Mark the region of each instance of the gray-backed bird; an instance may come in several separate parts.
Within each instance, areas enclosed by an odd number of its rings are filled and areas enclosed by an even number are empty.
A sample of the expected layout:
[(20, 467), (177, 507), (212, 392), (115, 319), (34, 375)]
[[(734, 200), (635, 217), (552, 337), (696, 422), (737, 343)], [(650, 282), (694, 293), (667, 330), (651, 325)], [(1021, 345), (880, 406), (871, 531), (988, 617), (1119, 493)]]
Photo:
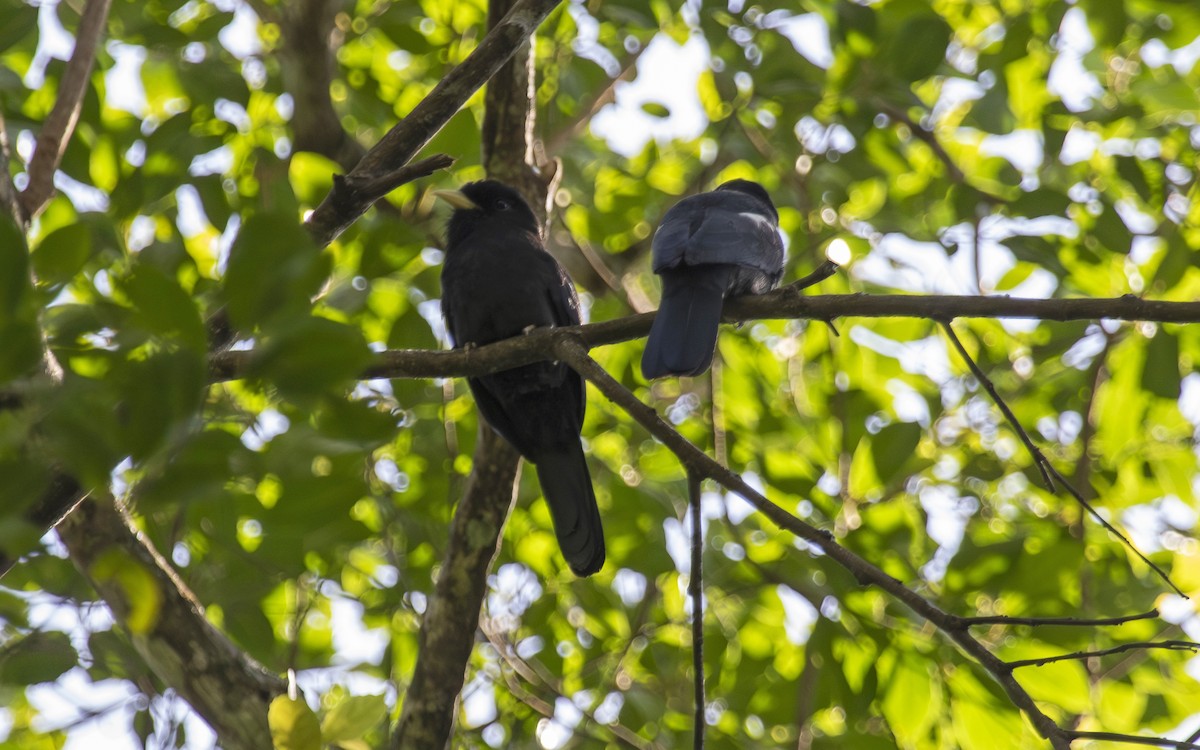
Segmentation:
[(724, 299), (728, 296), (765, 293), (776, 286), (782, 276), (784, 257), (782, 241), (778, 229), (778, 213), (764, 187), (750, 180), (734, 179), (711, 191), (683, 199), (666, 213), (652, 240), (652, 269), (662, 277), (662, 298), (643, 353), (642, 371), (647, 380), (666, 375), (698, 375), (708, 368), (712, 361)]

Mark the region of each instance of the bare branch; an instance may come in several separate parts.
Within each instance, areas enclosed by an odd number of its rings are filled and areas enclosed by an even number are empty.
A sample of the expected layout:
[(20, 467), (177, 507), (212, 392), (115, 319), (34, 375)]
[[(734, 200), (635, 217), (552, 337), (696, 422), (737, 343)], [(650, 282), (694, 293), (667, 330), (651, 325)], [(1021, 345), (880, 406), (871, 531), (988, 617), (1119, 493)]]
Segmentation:
[(60, 84), (56, 101), (37, 138), (35, 150), (27, 169), (29, 181), (21, 196), (21, 206), (24, 222), (29, 222), (44, 208), (54, 193), (54, 177), (75, 128), (87, 89), (99, 41), (104, 29), (112, 0), (87, 0), (76, 34), (75, 47)]
[(585, 344), (578, 337), (564, 331), (556, 332), (554, 353), (557, 358), (568, 363), (672, 451), (691, 475), (712, 479), (742, 497), (778, 526), (818, 548), (833, 561), (847, 570), (865, 585), (875, 585), (941, 630), (966, 653), (976, 660), (1000, 685), (1014, 705), (1025, 713), (1040, 734), (1050, 742), (1054, 750), (1069, 750), (1069, 741), (1062, 729), (1039, 708), (1032, 697), (1013, 676), (1010, 667), (964, 629), (954, 627), (955, 618), (907, 587), (903, 583), (836, 542), (832, 534), (808, 524), (780, 507), (752, 488), (738, 475), (714, 461), (663, 421), (654, 410), (643, 403), (616, 381), (588, 355)]
[(1028, 450), (1045, 479), (1049, 491), (1055, 492), (1054, 478), (1094, 518), (1107, 530), (1114, 535), (1132, 552), (1145, 563), (1169, 586), (1178, 594), (1185, 599), (1189, 598), (1170, 578), (1166, 572), (1135, 547), (1129, 539), (1102, 516), (1066, 479), (1051, 463), (1033, 442), (998, 392), (994, 385), (978, 365), (971, 357), (953, 330), (949, 321), (942, 320), (941, 325), (959, 353), (966, 362), (976, 378), (987, 391)]
[[(1030, 318), (1057, 321), (1106, 319), (1145, 320), (1164, 322), (1200, 322), (1200, 303), (1150, 301), (1130, 296), (1098, 299), (1043, 300), (1003, 297), (884, 295), (859, 294), (806, 296), (788, 286), (770, 293), (728, 299), (723, 313), (726, 321), (739, 322), (760, 319), (807, 319), (829, 321), (844, 317), (916, 317), (940, 320), (962, 317)], [(467, 351), (393, 350), (377, 353), (372, 364), (362, 373), (362, 378), (423, 378), (469, 376), (485, 374), (551, 358), (552, 342), (561, 331), (574, 335), (589, 348), (631, 340), (648, 334), (655, 313), (644, 313), (607, 321), (552, 330), (543, 329)], [(253, 351), (223, 351), (209, 356), (211, 383), (243, 378), (254, 355)]]
[(345, 175), (334, 175), (333, 186), (321, 205), (308, 219), (305, 225), (315, 242), (320, 246), (328, 245), (336, 236), (327, 234), (325, 223), (317, 220), (317, 212), (324, 208), (337, 212), (339, 216), (347, 219), (346, 227), (372, 204), (396, 188), (451, 165), (455, 159), (445, 154), (438, 154), (419, 161), (401, 166), (393, 170), (375, 173), (356, 169)]
[(1071, 730), (1066, 732), (1071, 739), (1088, 739), (1130, 744), (1136, 744), (1172, 748), (1179, 750), (1200, 750), (1200, 745), (1191, 742), (1196, 737), (1183, 741), (1174, 740), (1163, 738), (1095, 731), (1081, 731)]
[(942, 321), (941, 324), (947, 335), (979, 383), (988, 393), (995, 404), (1001, 411), (1031, 455), (1042, 476), (1048, 490), (1054, 493), (1055, 485), (1047, 467), (1049, 463), (998, 392), (994, 385), (967, 351), (948, 321)]
[(692, 541), (688, 592), (692, 602), (692, 645), (694, 692), (694, 719), (693, 750), (703, 750), (705, 737), (705, 716), (706, 710), (703, 625), (704, 621), (703, 578), (702, 563), (704, 542), (703, 538), (701, 504), (701, 478), (693, 472), (688, 472), (688, 486)]
[[(406, 165), (484, 83), (488, 81), (521, 46), (561, 0), (521, 0), (485, 37), (464, 62), (451, 70), (423, 100), (364, 156), (346, 178), (355, 181), (365, 176), (370, 184), (382, 185), (384, 176)], [(320, 245), (328, 244), (368, 209), (381, 195), (358, 194), (351, 197), (338, 196), (336, 186), (308, 219), (309, 229)]]
[(458, 694), (462, 688), (466, 665), (473, 647), (480, 609), (486, 590), (487, 573), (498, 551), (500, 535), (515, 500), (514, 483), (517, 473), (519, 456), (513, 448), (481, 421), (472, 470), (466, 489), (452, 520), (448, 547), (422, 624), (416, 667), (403, 701), (402, 713), (391, 743), (391, 748), (445, 748), (453, 726)]
[(1006, 663), (1010, 669), (1014, 669), (1031, 666), (1041, 666), (1061, 661), (1080, 660), (1131, 651), (1162, 650), (1185, 651), (1195, 652), (1200, 651), (1200, 644), (1187, 641), (1168, 640), (1155, 642), (1140, 642), (1128, 643), (1106, 649), (1090, 651), (1083, 651), (1040, 658), (1010, 661)]
[(1157, 618), (1160, 612), (1154, 609), (1149, 611), (1132, 615), (1106, 618), (1042, 617), (1016, 617), (1000, 615), (994, 616), (984, 616), (962, 617), (958, 618), (959, 627), (967, 627), (981, 625), (991, 625), (1064, 626), (1112, 626), (1124, 624), (1129, 622)]
[(811, 273), (789, 284), (786, 288), (797, 292), (815, 285), (828, 278), (836, 274), (841, 267), (832, 261), (826, 260)]

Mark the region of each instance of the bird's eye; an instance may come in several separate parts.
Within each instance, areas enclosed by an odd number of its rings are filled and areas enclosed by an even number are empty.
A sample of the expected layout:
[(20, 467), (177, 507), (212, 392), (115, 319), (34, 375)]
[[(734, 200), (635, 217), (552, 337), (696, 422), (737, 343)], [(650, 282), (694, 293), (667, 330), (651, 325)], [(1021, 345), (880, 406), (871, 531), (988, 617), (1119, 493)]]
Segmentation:
[(510, 210), (512, 206), (507, 200), (503, 199), (498, 199), (495, 203), (495, 207), (497, 210), (504, 211)]

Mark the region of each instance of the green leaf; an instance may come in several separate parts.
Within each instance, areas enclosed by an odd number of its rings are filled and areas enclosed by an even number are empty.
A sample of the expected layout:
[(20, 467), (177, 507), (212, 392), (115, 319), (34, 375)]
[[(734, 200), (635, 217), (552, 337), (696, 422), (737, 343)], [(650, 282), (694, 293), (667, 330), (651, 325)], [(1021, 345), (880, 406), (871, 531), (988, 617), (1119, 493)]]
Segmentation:
[(147, 457), (157, 450), (170, 433), (172, 428), (181, 425), (194, 416), (201, 403), (206, 379), (205, 361), (201, 355), (191, 350), (158, 352), (149, 358), (124, 363), (116, 374), (122, 383), (121, 392), (122, 399), (117, 408), (123, 444), (136, 461)]
[(5, 321), (15, 317), (23, 317), (29, 312), (28, 304), (31, 294), (29, 271), (29, 260), (24, 237), (10, 219), (0, 217), (0, 321)]
[(868, 54), (877, 32), (878, 23), (875, 8), (844, 0), (840, 0), (836, 7), (836, 23), (834, 30), (839, 40), (844, 42), (858, 55)]
[(86, 223), (76, 223), (61, 227), (46, 235), (34, 250), (34, 271), (37, 276), (37, 280), (43, 283), (64, 283), (71, 280), (79, 271), (91, 256), (91, 233)]
[(1012, 214), (1029, 217), (1050, 216), (1065, 216), (1068, 208), (1073, 204), (1070, 199), (1063, 191), (1045, 188), (1040, 188), (1035, 190), (1021, 193), (1018, 198), (1008, 205), (1008, 209)]
[(127, 610), (121, 613), (124, 623), (134, 635), (149, 633), (157, 625), (162, 602), (162, 593), (154, 576), (140, 561), (119, 550), (111, 549), (102, 554), (91, 566), (90, 574), (100, 582), (115, 582), (122, 592)]
[(58, 632), (34, 632), (21, 639), (7, 642), (0, 654), (0, 683), (8, 685), (30, 685), (54, 681), (77, 664), (79, 658), (67, 634)]
[(42, 356), (42, 339), (33, 302), (33, 289), (29, 273), (29, 261), (23, 236), (11, 221), (0, 217), (0, 343), (0, 383), (29, 373), (40, 363)]
[(251, 375), (274, 384), (288, 396), (301, 398), (315, 396), (358, 375), (370, 360), (370, 354), (360, 329), (319, 317), (308, 317), (299, 319), (268, 333), (256, 348), (250, 369)]
[(1085, 12), (1089, 26), (1098, 43), (1104, 46), (1109, 47), (1119, 44), (1124, 37), (1130, 19), (1125, 9), (1125, 3), (1121, 1), (1105, 0), (1082, 0), (1079, 5)]
[(1177, 336), (1160, 326), (1146, 346), (1146, 357), (1141, 380), (1142, 388), (1155, 395), (1173, 400), (1178, 399), (1181, 391), (1181, 381), (1179, 365), (1179, 342)]
[(277, 214), (258, 214), (249, 218), (242, 228), (232, 248), (225, 278), (225, 288), (231, 317), (238, 327), (247, 331), (283, 312), (296, 312), (308, 308), (311, 296), (316, 293), (326, 274), (326, 266), (321, 254), (294, 216)]
[(4, 6), (4, 23), (0, 25), (0, 54), (17, 44), (35, 37), (38, 24), (38, 7), (20, 2), (6, 2)]
[(384, 721), (387, 715), (387, 705), (382, 695), (364, 695), (362, 696), (350, 696), (332, 708), (326, 715), (321, 725), (321, 734), (324, 741), (330, 743), (337, 743), (359, 739), (372, 729)]
[(280, 695), (273, 699), (268, 710), (268, 719), (274, 750), (320, 750), (322, 738), (320, 725), (317, 717), (304, 700), (290, 698), (286, 695)]
[(945, 60), (946, 50), (953, 32), (950, 26), (941, 16), (934, 13), (924, 13), (905, 21), (898, 34), (893, 35), (882, 55), (882, 61), (890, 72), (906, 82), (919, 81), (933, 74)]
[(917, 659), (900, 658), (887, 681), (887, 691), (882, 702), (882, 711), (902, 748), (922, 747), (942, 711), (941, 682), (928, 663)]
[(199, 311), (192, 299), (175, 280), (156, 267), (147, 263), (137, 263), (132, 272), (124, 281), (123, 288), (136, 308), (139, 320), (144, 327), (151, 332), (175, 338), (191, 349), (201, 352), (206, 351), (206, 330)]
[(913, 455), (922, 435), (921, 425), (914, 423), (901, 422), (887, 425), (871, 438), (874, 465), (880, 481), (886, 484), (890, 482)]

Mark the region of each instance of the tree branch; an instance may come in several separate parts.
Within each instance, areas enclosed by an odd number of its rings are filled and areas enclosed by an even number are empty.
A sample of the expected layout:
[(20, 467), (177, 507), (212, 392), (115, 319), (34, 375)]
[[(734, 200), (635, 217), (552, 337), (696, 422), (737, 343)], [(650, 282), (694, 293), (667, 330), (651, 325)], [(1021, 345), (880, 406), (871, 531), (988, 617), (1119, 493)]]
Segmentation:
[(112, 0), (87, 0), (76, 34), (74, 51), (64, 73), (55, 103), (38, 136), (34, 153), (27, 168), (29, 182), (21, 196), (22, 223), (28, 223), (46, 206), (54, 191), (54, 177), (75, 128), (87, 89), (99, 40), (103, 32)]
[(692, 647), (694, 691), (694, 711), (693, 750), (703, 750), (705, 737), (705, 715), (706, 711), (703, 625), (704, 615), (702, 562), (704, 542), (702, 528), (701, 497), (701, 478), (693, 472), (688, 472), (689, 507), (691, 522), (691, 568), (689, 576), (688, 592), (692, 602)]
[(59, 527), (59, 533), (76, 566), (108, 604), (117, 620), (126, 628), (133, 645), (153, 672), (181, 695), (220, 737), (222, 746), (234, 750), (258, 750), (272, 745), (267, 720), (269, 701), (286, 691), (285, 683), (241, 651), (206, 619), (201, 605), (171, 567), (134, 526), (128, 516), (108, 499), (84, 502)]
[(1006, 662), (1007, 666), (1011, 669), (1033, 666), (1041, 666), (1061, 661), (1080, 660), (1131, 651), (1141, 651), (1157, 649), (1166, 650), (1195, 652), (1200, 651), (1200, 644), (1187, 641), (1168, 640), (1156, 642), (1139, 642), (1122, 644), (1111, 648), (1091, 651), (1083, 651), (1040, 658), (1010, 661)]
[[(1138, 320), (1179, 323), (1200, 322), (1200, 303), (1151, 301), (1131, 296), (1095, 299), (1034, 299), (1003, 297), (885, 295), (856, 294), (805, 296), (788, 286), (767, 294), (732, 298), (725, 303), (724, 320), (734, 322), (767, 319), (807, 319), (829, 321), (844, 317), (913, 317), (945, 320), (960, 317), (1020, 318), (1059, 321), (1107, 319)], [(642, 313), (612, 320), (558, 329), (539, 329), (520, 336), (468, 350), (439, 351), (427, 350), (391, 350), (379, 353), (362, 374), (362, 378), (422, 378), (476, 376), (552, 358), (553, 342), (560, 333), (571, 333), (589, 348), (627, 341), (647, 335), (655, 313)], [(209, 359), (211, 383), (243, 378), (254, 355), (252, 350), (215, 352)]]
[(1146, 745), (1171, 748), (1178, 750), (1200, 750), (1200, 746), (1190, 741), (1181, 741), (1154, 737), (1095, 731), (1081, 731), (1071, 730), (1066, 732), (1071, 740), (1082, 739), (1089, 739), (1120, 743)]
[[(494, 432), (481, 417), (474, 461), (463, 497), (453, 517), (448, 544), (437, 583), (422, 625), (416, 669), (405, 696), (401, 716), (392, 738), (392, 748), (444, 748), (450, 744), (456, 710), (474, 643), (488, 578), (509, 513), (516, 500), (520, 456), (510, 444)], [(510, 58), (487, 86), (482, 156), (489, 176), (514, 183), (540, 212), (542, 226), (547, 208), (547, 184), (539, 180), (532, 165), (533, 71), (528, 42), (536, 23), (523, 36), (512, 39), (503, 59)], [(514, 0), (489, 0), (489, 33), (481, 47), (512, 19)]]
[(445, 748), (453, 726), (458, 696), (463, 684), (466, 664), (471, 654), (481, 606), (486, 590), (487, 575), (499, 547), (499, 538), (516, 497), (514, 485), (520, 456), (511, 446), (481, 421), (471, 475), (450, 527), (448, 548), (421, 627), (419, 649), (414, 675), (404, 696), (402, 713), (391, 743), (391, 748)]
[(957, 626), (962, 628), (981, 625), (1002, 625), (1009, 626), (1016, 625), (1039, 626), (1112, 626), (1124, 624), (1129, 622), (1157, 618), (1159, 613), (1156, 609), (1137, 614), (1110, 618), (1038, 617), (1016, 617), (1000, 615), (988, 616), (958, 617)]
[(978, 381), (983, 386), (1028, 450), (1043, 476), (1049, 491), (1053, 493), (1055, 489), (1054, 479), (1095, 519), (1108, 531), (1113, 534), (1136, 556), (1149, 566), (1159, 578), (1185, 599), (1189, 598), (1170, 578), (1166, 572), (1135, 547), (1129, 539), (1101, 515), (1066, 479), (1051, 463), (1034, 443), (1000, 395), (994, 385), (970, 355), (954, 332), (950, 322), (942, 320), (941, 324), (947, 335)]
[(345, 178), (351, 184), (361, 180), (376, 187), (376, 192), (347, 192), (339, 189), (337, 183), (307, 221), (308, 228), (320, 245), (328, 244), (387, 192), (375, 194), (387, 184), (386, 176), (408, 163), (467, 101), (471, 95), (493, 76), (527, 39), (561, 0), (522, 0), (485, 37), (464, 62), (451, 70), (425, 98), (369, 151)]
[(561, 330), (556, 338), (553, 351), (557, 358), (568, 363), (672, 451), (688, 471), (698, 477), (711, 479), (742, 497), (778, 526), (817, 547), (832, 560), (850, 572), (863, 584), (877, 586), (941, 630), (966, 653), (972, 657), (999, 683), (1015, 706), (1024, 712), (1041, 735), (1050, 741), (1055, 750), (1068, 750), (1069, 743), (1062, 730), (1040, 710), (1031, 695), (1017, 682), (1008, 666), (965, 630), (952, 628), (955, 618), (907, 587), (903, 583), (836, 542), (832, 534), (808, 524), (780, 507), (752, 488), (738, 475), (714, 461), (663, 421), (653, 409), (643, 403), (616, 381), (588, 355), (586, 347), (579, 337)]

